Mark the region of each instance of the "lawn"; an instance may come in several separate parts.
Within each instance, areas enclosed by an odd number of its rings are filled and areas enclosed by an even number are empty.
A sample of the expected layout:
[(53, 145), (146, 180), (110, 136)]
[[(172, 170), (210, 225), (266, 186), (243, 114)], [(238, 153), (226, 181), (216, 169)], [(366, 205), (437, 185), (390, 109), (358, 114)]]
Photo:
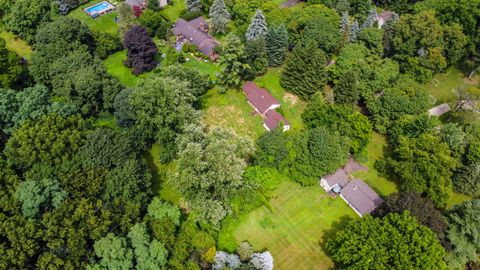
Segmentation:
[(22, 57), (24, 57), (28, 60), (30, 60), (30, 58), (33, 52), (31, 47), (29, 46), (27, 42), (21, 39), (13, 33), (5, 31), (1, 31), (0, 33), (0, 37), (4, 39), (5, 39), (7, 48), (15, 52)]
[(182, 13), (185, 9), (185, 4), (184, 0), (171, 0), (172, 4), (164, 8), (161, 12), (161, 14), (171, 22), (175, 22), (180, 17)]
[(220, 66), (216, 63), (212, 63), (211, 61), (204, 62), (206, 61), (196, 59), (196, 58), (190, 55), (188, 56), (189, 60), (182, 65), (189, 67), (198, 71), (205, 74), (208, 74), (212, 80), (216, 80), (216, 74), (221, 71), (220, 70)]
[(265, 88), (281, 103), (281, 107), (277, 111), (281, 112), (289, 122), (292, 130), (301, 130), (304, 126), (301, 116), (305, 108), (306, 103), (293, 94), (289, 93), (280, 85), (281, 68), (273, 68), (268, 70), (268, 72), (264, 75), (255, 79), (258, 86)]
[(387, 142), (385, 137), (379, 134), (374, 132), (371, 137), (368, 145), (367, 146), (367, 154), (368, 160), (362, 164), (369, 168), (367, 172), (362, 171), (354, 173), (354, 176), (363, 180), (379, 194), (384, 197), (392, 193), (397, 191), (397, 184), (394, 182), (387, 179), (383, 176), (376, 170), (374, 165), (375, 161), (379, 160), (384, 159), (387, 153)]
[(233, 129), (236, 133), (243, 136), (247, 136), (253, 139), (257, 138), (266, 131), (263, 126), (263, 119), (258, 115), (253, 115), (254, 110), (247, 102), (245, 96), (241, 90), (229, 89), (225, 94), (220, 94), (218, 87), (210, 90), (202, 97), (202, 107), (204, 115), (204, 122), (210, 127), (216, 127), (216, 126)]
[(152, 73), (150, 72), (144, 73), (138, 76), (131, 73), (131, 69), (127, 67), (123, 64), (123, 61), (126, 60), (126, 55), (127, 51), (125, 50), (113, 54), (103, 61), (106, 69), (108, 73), (117, 78), (123, 86), (128, 87), (133, 87), (137, 85), (139, 79), (147, 77)]
[(435, 75), (435, 79), (431, 82), (427, 83), (424, 87), (429, 94), (433, 96), (437, 99), (435, 106), (446, 102), (451, 102), (456, 100), (456, 97), (454, 93), (454, 90), (460, 87), (472, 86), (475, 82), (468, 80), (460, 70), (454, 68), (450, 68), (445, 74), (439, 74)]
[(113, 11), (104, 15), (102, 15), (96, 18), (92, 18), (83, 10), (86, 8), (95, 4), (104, 1), (102, 0), (95, 0), (81, 6), (69, 13), (69, 17), (70, 16), (79, 20), (86, 24), (91, 30), (108, 33), (116, 35), (118, 29), (118, 25), (115, 21), (115, 17), (117, 17), (117, 11)]
[(269, 201), (271, 208), (264, 206), (253, 211), (241, 221), (233, 231), (233, 235), (237, 242), (246, 241), (250, 242), (256, 250), (267, 249), (273, 254), (275, 269), (327, 269), (333, 266), (332, 262), (322, 249), (320, 244), (324, 235), (332, 226), (344, 220), (358, 217), (341, 198), (332, 199), (317, 185), (309, 187), (303, 187), (298, 184), (285, 180), (273, 193), (273, 198)]

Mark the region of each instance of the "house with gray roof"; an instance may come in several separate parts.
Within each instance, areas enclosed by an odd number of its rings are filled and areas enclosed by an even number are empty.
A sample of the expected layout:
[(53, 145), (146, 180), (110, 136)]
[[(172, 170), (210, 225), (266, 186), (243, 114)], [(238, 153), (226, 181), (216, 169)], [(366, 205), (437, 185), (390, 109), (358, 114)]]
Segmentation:
[(332, 174), (327, 175), (321, 178), (320, 183), (321, 187), (327, 192), (333, 191), (337, 193), (341, 190), (341, 188), (347, 185), (347, 175), (344, 169), (340, 168)]
[(187, 22), (185, 19), (178, 19), (172, 27), (172, 31), (176, 38), (176, 48), (181, 49), (183, 45), (187, 42), (197, 45), (199, 51), (213, 60), (217, 57), (213, 49), (219, 45), (217, 41), (207, 32), (209, 28), (207, 22), (201, 16)]
[(383, 199), (371, 188), (362, 180), (356, 179), (351, 181), (341, 189), (340, 193), (340, 197), (361, 217), (366, 214), (369, 214), (383, 203)]

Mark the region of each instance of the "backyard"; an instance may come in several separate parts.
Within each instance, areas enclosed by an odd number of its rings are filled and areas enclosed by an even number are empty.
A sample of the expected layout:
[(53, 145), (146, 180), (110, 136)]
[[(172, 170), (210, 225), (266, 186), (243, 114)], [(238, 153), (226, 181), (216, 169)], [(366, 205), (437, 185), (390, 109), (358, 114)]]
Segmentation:
[(31, 47), (23, 40), (14, 34), (10, 32), (4, 31), (0, 31), (0, 37), (4, 39), (5, 39), (7, 48), (16, 52), (19, 56), (24, 57), (28, 60), (30, 59), (33, 52)]
[(117, 34), (118, 26), (114, 19), (117, 17), (117, 11), (113, 11), (95, 18), (90, 17), (84, 10), (86, 8), (94, 5), (105, 0), (94, 0), (96, 1), (91, 1), (77, 8), (68, 14), (70, 16), (79, 20), (88, 25), (91, 30), (96, 31), (103, 32), (115, 35)]

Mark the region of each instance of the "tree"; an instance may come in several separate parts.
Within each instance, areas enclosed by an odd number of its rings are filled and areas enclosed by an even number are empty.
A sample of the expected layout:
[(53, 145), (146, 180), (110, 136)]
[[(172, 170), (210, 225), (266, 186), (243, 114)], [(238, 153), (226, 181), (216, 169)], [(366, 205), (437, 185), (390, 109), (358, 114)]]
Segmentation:
[(453, 180), (454, 186), (455, 191), (468, 195), (475, 197), (480, 196), (480, 163), (475, 163), (466, 166), (460, 169), (455, 175)]
[(427, 133), (415, 137), (399, 136), (397, 145), (394, 149), (393, 159), (388, 162), (394, 173), (401, 183), (401, 189), (405, 191), (414, 191), (426, 194), (434, 203), (438, 207), (444, 206), (452, 190), (452, 184), (451, 180), (452, 172), (458, 165), (458, 161), (451, 156), (451, 151), (446, 143), (441, 142), (439, 138)]
[(447, 226), (441, 211), (437, 209), (430, 199), (422, 197), (420, 193), (414, 192), (401, 192), (392, 194), (386, 197), (384, 203), (374, 211), (373, 215), (379, 217), (383, 217), (391, 213), (396, 213), (400, 214), (407, 211), (416, 219), (418, 223), (427, 227), (433, 231), (444, 246), (448, 245), (445, 234)]
[(357, 73), (351, 70), (339, 78), (338, 82), (335, 84), (334, 93), (335, 102), (341, 104), (345, 104), (356, 105), (360, 98), (359, 79)]
[(188, 11), (189, 12), (193, 13), (196, 12), (200, 12), (202, 9), (202, 5), (200, 0), (185, 0), (186, 7)]
[(475, 262), (478, 260), (477, 256), (477, 252), (480, 248), (480, 200), (467, 201), (454, 207), (447, 215), (448, 230), (447, 233), (448, 238), (453, 246), (453, 250), (447, 257), (447, 261), (449, 265), (455, 268), (461, 268), (468, 262)]
[(4, 153), (10, 162), (14, 163), (17, 167), (25, 169), (38, 162), (50, 165), (59, 164), (71, 159), (76, 152), (84, 142), (86, 125), (85, 121), (78, 116), (73, 116), (65, 118), (55, 114), (41, 116), (37, 121), (27, 120), (13, 135), (8, 142)]
[(359, 32), (360, 32), (360, 28), (357, 20), (355, 20), (352, 25), (349, 32), (349, 42), (355, 42), (357, 40)]
[(237, 248), (236, 251), (242, 261), (247, 261), (252, 257), (253, 253), (253, 248), (248, 242), (244, 241), (245, 242), (240, 243)]
[(448, 62), (449, 66), (455, 65), (465, 56), (466, 52), (466, 47), (468, 40), (467, 36), (463, 32), (462, 26), (456, 23), (452, 23), (454, 24), (444, 26), (444, 43), (443, 50)]
[(150, 10), (155, 11), (159, 11), (161, 9), (159, 3), (159, 1), (157, 0), (148, 0), (147, 3), (147, 8)]
[(6, 42), (4, 38), (0, 38), (0, 59), (3, 59), (0, 63), (0, 87), (13, 87), (18, 81), (23, 71), (23, 69), (20, 63), (20, 57), (15, 53), (11, 51), (6, 47)]
[(260, 38), (264, 38), (267, 33), (268, 30), (266, 21), (265, 17), (260, 9), (258, 9), (253, 17), (249, 26), (246, 33), (246, 39), (247, 41), (251, 41)]
[(136, 18), (133, 10), (130, 6), (123, 2), (118, 6), (118, 13), (119, 23), (118, 34), (123, 44), (126, 32), (130, 30), (130, 28), (137, 24), (136, 22)]
[(117, 124), (122, 127), (128, 127), (133, 125), (134, 121), (134, 117), (132, 109), (129, 103), (129, 98), (134, 89), (131, 88), (125, 88), (120, 91), (116, 96), (114, 102), (114, 115), (117, 121)]
[(244, 77), (249, 80), (253, 80), (257, 76), (261, 75), (265, 73), (268, 65), (268, 58), (266, 49), (266, 45), (265, 38), (261, 37), (263, 38), (258, 38), (253, 40), (247, 41), (245, 49), (245, 61), (250, 67)]
[(134, 255), (136, 259), (136, 268), (139, 269), (152, 269), (150, 270), (161, 268), (166, 265), (168, 252), (164, 247), (164, 245), (157, 240), (150, 240), (150, 236), (144, 223), (138, 223), (133, 226), (128, 233), (128, 237), (132, 246), (134, 251)]
[(255, 253), (253, 254), (250, 262), (251, 262), (256, 269), (261, 270), (273, 270), (274, 266), (273, 261), (273, 257), (269, 251), (266, 251), (262, 253)]
[(126, 239), (122, 237), (116, 237), (113, 233), (109, 233), (104, 237), (100, 239), (95, 242), (94, 247), (95, 253), (97, 257), (101, 258), (98, 263), (86, 268), (91, 270), (98, 269), (114, 269), (127, 270), (133, 268), (132, 258), (133, 260), (133, 253), (132, 248), (128, 247)]
[(287, 140), (283, 133), (280, 129), (273, 130), (275, 131), (265, 133), (257, 140), (256, 144), (257, 152), (255, 156), (255, 164), (266, 167), (271, 167), (280, 168), (282, 162), (284, 161), (288, 154), (286, 146)]
[(133, 26), (126, 32), (125, 37), (125, 46), (128, 50), (127, 54), (127, 58), (124, 64), (128, 67), (133, 68), (132, 73), (136, 75), (149, 71), (155, 68), (157, 64), (155, 57), (158, 51), (152, 39), (148, 36), (148, 32), (144, 27), (138, 26)]
[(214, 258), (214, 263), (212, 267), (213, 269), (217, 270), (221, 270), (226, 268), (229, 269), (237, 269), (241, 264), (240, 258), (235, 254), (229, 254), (223, 251), (217, 251)]
[(406, 212), (402, 214), (393, 213), (389, 214), (383, 218), (374, 218), (370, 216), (366, 216), (359, 220), (352, 220), (333, 237), (327, 240), (326, 247), (337, 267), (344, 269), (372, 269), (376, 268), (411, 269), (446, 269), (446, 265), (443, 259), (446, 254), (445, 251), (439, 243), (435, 234), (426, 227), (419, 225), (415, 219)]
[(277, 27), (271, 27), (269, 28), (265, 38), (266, 40), (266, 51), (268, 56), (269, 66), (279, 66), (283, 64), (287, 51), (289, 36), (286, 28), (283, 24)]
[(162, 145), (161, 161), (169, 161), (176, 154), (176, 146), (174, 142), (178, 135), (182, 133), (183, 126), (189, 123), (195, 123), (199, 113), (191, 106), (196, 99), (191, 92), (187, 82), (175, 78), (165, 77), (154, 75), (142, 81), (138, 87), (130, 95), (129, 102), (134, 118), (136, 127), (149, 139), (154, 139)]
[(156, 219), (161, 220), (165, 218), (172, 221), (176, 226), (180, 225), (180, 218), (181, 214), (179, 209), (175, 206), (167, 202), (162, 202), (160, 198), (158, 197), (154, 197), (152, 201), (148, 206), (148, 215)]
[(312, 44), (310, 43), (306, 45), (298, 45), (287, 57), (285, 64), (285, 66), (280, 79), (281, 86), (291, 92), (297, 95), (304, 100), (308, 100), (315, 92), (322, 92), (327, 80), (326, 65), (326, 57), (324, 52), (317, 48)]
[(184, 134), (179, 141), (179, 155), (177, 167), (178, 175), (175, 180), (175, 184), (185, 197), (188, 207), (195, 211), (198, 219), (203, 222), (207, 222), (217, 225), (231, 210), (230, 202), (231, 198), (239, 194), (247, 185), (242, 181), (242, 176), (246, 166), (246, 161), (253, 152), (253, 147), (252, 142), (245, 138), (237, 136), (233, 132), (216, 128), (207, 134), (201, 126), (189, 125)]
[(209, 16), (211, 19), (211, 29), (214, 33), (218, 33), (224, 34), (227, 32), (228, 28), (228, 23), (230, 20), (231, 16), (226, 7), (224, 0), (214, 0), (212, 6), (211, 4), (209, 12)]
[[(165, 22), (165, 20), (162, 16), (160, 12), (156, 12), (150, 9), (146, 9), (148, 10), (143, 11), (141, 16), (138, 18), (138, 22), (139, 20), (141, 26), (145, 27), (148, 31), (148, 32), (151, 37), (155, 36), (158, 30), (162, 27)], [(158, 5), (158, 0), (153, 0), (153, 2), (157, 2)]]
[(219, 62), (221, 68), (221, 72), (217, 75), (219, 80), (219, 83), (227, 87), (238, 87), (241, 83), (241, 79), (245, 72), (250, 69), (249, 65), (244, 63), (245, 59), (244, 50), (244, 46), (236, 34), (231, 33), (226, 36), (224, 45), (222, 47), (222, 53)]
[(373, 27), (375, 22), (376, 22), (378, 14), (376, 8), (371, 8), (367, 17), (363, 23), (361, 27), (362, 31), (364, 29)]
[(51, 6), (51, 1), (47, 0), (20, 0), (18, 1), (14, 1), (9, 11), (6, 15), (4, 19), (7, 29), (17, 34), (28, 42), (33, 43), (36, 31), (42, 23), (50, 21), (51, 16), (50, 12)]
[(21, 183), (18, 188), (15, 194), (16, 198), (22, 205), (22, 212), (25, 217), (30, 218), (35, 218), (40, 213), (44, 210), (48, 209), (50, 205), (57, 209), (63, 200), (68, 194), (60, 187), (58, 182), (54, 179), (47, 178), (37, 181), (26, 181)]

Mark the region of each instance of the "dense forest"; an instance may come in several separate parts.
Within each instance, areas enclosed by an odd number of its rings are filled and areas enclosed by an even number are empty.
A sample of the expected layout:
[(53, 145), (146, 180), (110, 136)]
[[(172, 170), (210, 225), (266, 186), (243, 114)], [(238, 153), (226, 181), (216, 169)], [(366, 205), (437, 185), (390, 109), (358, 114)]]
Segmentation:
[[(88, 8), (103, 1), (75, 0), (0, 0), (0, 269), (292, 269), (480, 269), (480, 100), (480, 0), (188, 0), (160, 1), (104, 1), (114, 8), (103, 14), (88, 15)], [(330, 198), (319, 186), (320, 179), (345, 165), (351, 158), (368, 167), (369, 173), (361, 176), (383, 197), (383, 204), (369, 214), (359, 218), (340, 198)], [(249, 105), (241, 90), (246, 81), (253, 81), (282, 101), (277, 113), (289, 121), (289, 129), (264, 130), (261, 117)], [(199, 17), (206, 19), (207, 38), (216, 44), (209, 56), (191, 39), (180, 46), (174, 27)], [(316, 215), (301, 211), (314, 206), (322, 222), (305, 223)], [(429, 109), (442, 104), (450, 109), (444, 114), (429, 114)], [(292, 214), (286, 214), (288, 202), (299, 202)], [(380, 146), (381, 158), (372, 158), (375, 145)], [(303, 253), (303, 239), (314, 247)], [(294, 189), (302, 191), (283, 196)]]

